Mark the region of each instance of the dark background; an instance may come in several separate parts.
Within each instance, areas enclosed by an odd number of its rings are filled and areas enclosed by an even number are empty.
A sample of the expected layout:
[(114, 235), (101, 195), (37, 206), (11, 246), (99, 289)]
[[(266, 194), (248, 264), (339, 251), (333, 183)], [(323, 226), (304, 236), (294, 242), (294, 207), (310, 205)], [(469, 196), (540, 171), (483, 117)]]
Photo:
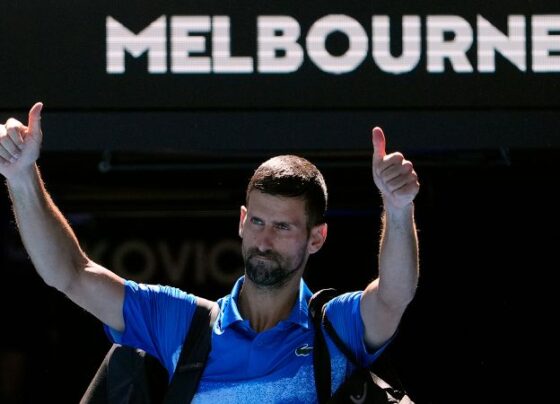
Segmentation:
[[(448, 155), (427, 156), (410, 153), (423, 184), (416, 205), (420, 241), (422, 274), (417, 296), (403, 320), (401, 332), (392, 347), (398, 368), (413, 397), (420, 403), (525, 402), (520, 394), (534, 392), (526, 380), (532, 376), (530, 362), (552, 353), (550, 329), (555, 317), (554, 282), (557, 214), (553, 192), (558, 151), (511, 151), (506, 160), (496, 156), (466, 156)], [(40, 161), (47, 185), (62, 210), (68, 215), (87, 251), (104, 240), (108, 246), (98, 261), (112, 268), (116, 253), (111, 249), (127, 240), (151, 246), (155, 252), (146, 253), (144, 249), (129, 249), (122, 260), (130, 271), (147, 268), (147, 257), (156, 256), (156, 269), (149, 281), (175, 284), (191, 292), (215, 299), (227, 293), (232, 285), (222, 280), (239, 269), (239, 259), (229, 249), (217, 258), (222, 278), (207, 272), (200, 281), (195, 274), (211, 260), (206, 253), (197, 262), (195, 252), (185, 260), (184, 275), (171, 282), (164, 270), (167, 265), (155, 246), (164, 241), (178, 263), (182, 244), (200, 243), (208, 251), (221, 242), (236, 243), (238, 212), (247, 178), (256, 162), (253, 157), (241, 159), (225, 169), (223, 160), (198, 169), (151, 170), (147, 168), (124, 172), (98, 173), (95, 159), (87, 156), (45, 153)], [(2, 345), (6, 366), (8, 355), (22, 355), (24, 376), (18, 393), (27, 398), (22, 402), (42, 402), (45, 397), (58, 402), (77, 402), (109, 345), (98, 322), (38, 279), (21, 249), (6, 199), (2, 211), (3, 324)], [(306, 278), (311, 288), (334, 287), (344, 291), (362, 288), (376, 273), (377, 236), (379, 231), (380, 202), (370, 179), (369, 154), (350, 156), (310, 156), (324, 172), (330, 185), (329, 238), (323, 250), (311, 259)], [(15, 365), (7, 368), (10, 387), (18, 380)], [(524, 383), (511, 383), (522, 375)]]
[[(480, 13), (504, 30), (507, 15), (560, 14), (551, 2), (511, 2), (506, 5), (489, 2), (417, 2), (409, 8), (384, 2), (351, 2), (345, 9), (327, 1), (302, 11), (294, 1), (261, 9), (246, 2), (195, 3), (173, 2), (99, 2), (87, 6), (61, 1), (54, 6), (41, 2), (11, 2), (0, 16), (0, 122), (13, 115), (23, 121), (33, 101), (44, 101), (44, 150), (39, 162), (48, 189), (73, 226), (88, 253), (102, 264), (138, 280), (173, 284), (204, 297), (217, 298), (227, 294), (241, 267), (236, 252), (238, 216), (247, 180), (261, 161), (277, 153), (296, 153), (311, 159), (324, 173), (330, 192), (328, 242), (310, 261), (305, 278), (312, 289), (335, 287), (342, 291), (361, 289), (375, 276), (381, 203), (371, 178), (371, 127), (383, 126), (388, 139), (388, 151), (401, 150), (414, 164), (422, 186), (416, 201), (422, 272), (417, 296), (407, 312), (391, 350), (406, 387), (417, 403), (531, 403), (541, 400), (546, 373), (536, 366), (553, 355), (556, 284), (558, 163), (560, 155), (558, 104), (558, 73), (520, 72), (498, 56), (496, 74), (457, 74), (448, 67), (444, 74), (430, 75), (421, 66), (412, 74), (392, 76), (369, 70), (373, 65), (343, 77), (321, 74), (307, 63), (296, 74), (280, 76), (235, 75), (147, 75), (144, 58), (127, 60), (127, 75), (113, 76), (105, 74), (104, 22), (107, 14), (141, 28), (161, 15), (231, 15), (249, 27), (256, 15), (279, 14), (295, 16), (304, 28), (325, 14), (345, 13), (367, 24), (371, 14), (460, 15), (472, 24)], [(20, 242), (10, 210), (9, 200), (3, 188), (0, 203), (0, 251), (2, 326), (0, 350), (0, 403), (77, 403), (109, 346), (99, 322), (42, 282), (35, 273)], [(251, 44), (242, 40), (240, 54), (251, 54)]]

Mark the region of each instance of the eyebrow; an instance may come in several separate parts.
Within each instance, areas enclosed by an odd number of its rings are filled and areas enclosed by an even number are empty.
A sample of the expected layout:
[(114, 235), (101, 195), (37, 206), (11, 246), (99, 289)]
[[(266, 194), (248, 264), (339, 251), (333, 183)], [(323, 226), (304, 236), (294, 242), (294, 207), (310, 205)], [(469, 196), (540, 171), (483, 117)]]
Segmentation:
[[(296, 222), (292, 221), (288, 221), (284, 220), (284, 221), (273, 220), (269, 222), (273, 224), (274, 225), (287, 225), (297, 227), (297, 226)], [(254, 215), (250, 215), (250, 219), (251, 218), (257, 219), (261, 221), (266, 222), (262, 217), (252, 214)]]

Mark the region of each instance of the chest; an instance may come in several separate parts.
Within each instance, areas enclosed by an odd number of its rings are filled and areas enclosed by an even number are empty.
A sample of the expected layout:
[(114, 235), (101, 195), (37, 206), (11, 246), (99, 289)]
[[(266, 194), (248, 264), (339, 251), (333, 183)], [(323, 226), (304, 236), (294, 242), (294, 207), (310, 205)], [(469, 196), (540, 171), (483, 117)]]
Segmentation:
[[(316, 402), (313, 366), (313, 330), (294, 326), (281, 329), (273, 329), (257, 334), (238, 328), (230, 327), (224, 331), (214, 332), (212, 339), (212, 349), (194, 402), (215, 402), (217, 398), (221, 402), (235, 403), (240, 402), (282, 402)], [(333, 387), (338, 386), (345, 377), (347, 364), (345, 358), (335, 350), (331, 350), (332, 375)]]
[(217, 377), (223, 380), (224, 376), (233, 375), (232, 380), (253, 378), (268, 374), (275, 374), (279, 376), (292, 376), (302, 367), (312, 366), (314, 331), (294, 324), (278, 326), (260, 333), (256, 333), (240, 324), (236, 324), (224, 330), (215, 330), (212, 337), (212, 347), (207, 365), (207, 371), (204, 375), (210, 378)]

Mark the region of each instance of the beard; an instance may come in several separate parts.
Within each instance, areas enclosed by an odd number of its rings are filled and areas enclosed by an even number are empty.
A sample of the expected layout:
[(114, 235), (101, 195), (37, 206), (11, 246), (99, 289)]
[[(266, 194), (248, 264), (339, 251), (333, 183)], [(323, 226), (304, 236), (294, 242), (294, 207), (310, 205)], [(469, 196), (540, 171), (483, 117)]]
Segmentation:
[(265, 252), (261, 252), (256, 249), (250, 249), (244, 254), (245, 264), (245, 272), (247, 277), (258, 287), (270, 289), (278, 289), (287, 283), (296, 273), (301, 267), (303, 263), (303, 254), (300, 255), (297, 265), (292, 266), (279, 254), (273, 251)]

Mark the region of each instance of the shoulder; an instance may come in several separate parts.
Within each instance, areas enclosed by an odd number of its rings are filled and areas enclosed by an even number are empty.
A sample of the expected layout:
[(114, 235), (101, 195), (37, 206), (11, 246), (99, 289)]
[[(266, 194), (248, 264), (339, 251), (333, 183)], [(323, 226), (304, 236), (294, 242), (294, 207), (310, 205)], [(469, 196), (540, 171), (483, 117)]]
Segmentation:
[(338, 315), (342, 313), (349, 314), (359, 314), (359, 309), (361, 297), (363, 293), (362, 291), (356, 291), (352, 292), (348, 292), (339, 294), (334, 297), (327, 302), (325, 308), (327, 317), (334, 316)]
[(181, 316), (175, 318), (191, 318), (198, 300), (197, 296), (193, 295), (175, 287), (169, 286), (137, 283), (130, 281), (126, 281), (125, 286), (125, 297), (124, 308), (125, 320), (132, 317), (147, 316), (153, 321), (171, 320), (175, 316)]
[(173, 370), (185, 337), (190, 327), (191, 322), (200, 298), (175, 287), (169, 286), (137, 283), (132, 281), (125, 281), (125, 302), (123, 310), (125, 322), (125, 329), (122, 335), (111, 335), (115, 340), (124, 344), (139, 348), (158, 358), (169, 371)]
[(349, 348), (356, 353), (361, 352), (364, 328), (360, 312), (360, 303), (362, 292), (358, 291), (356, 292), (349, 292), (338, 295), (329, 301), (325, 307), (325, 314), (334, 329), (336, 333)]
[(168, 299), (188, 301), (195, 303), (196, 296), (186, 292), (176, 287), (157, 284), (150, 284), (138, 283), (128, 280), (125, 283), (125, 298), (162, 299)]
[(327, 317), (332, 322), (340, 317), (341, 321), (348, 315), (359, 314), (360, 301), (363, 293), (362, 291), (358, 291), (341, 293), (334, 289), (322, 289), (313, 294), (308, 303), (310, 317), (315, 317), (317, 313), (324, 311)]

